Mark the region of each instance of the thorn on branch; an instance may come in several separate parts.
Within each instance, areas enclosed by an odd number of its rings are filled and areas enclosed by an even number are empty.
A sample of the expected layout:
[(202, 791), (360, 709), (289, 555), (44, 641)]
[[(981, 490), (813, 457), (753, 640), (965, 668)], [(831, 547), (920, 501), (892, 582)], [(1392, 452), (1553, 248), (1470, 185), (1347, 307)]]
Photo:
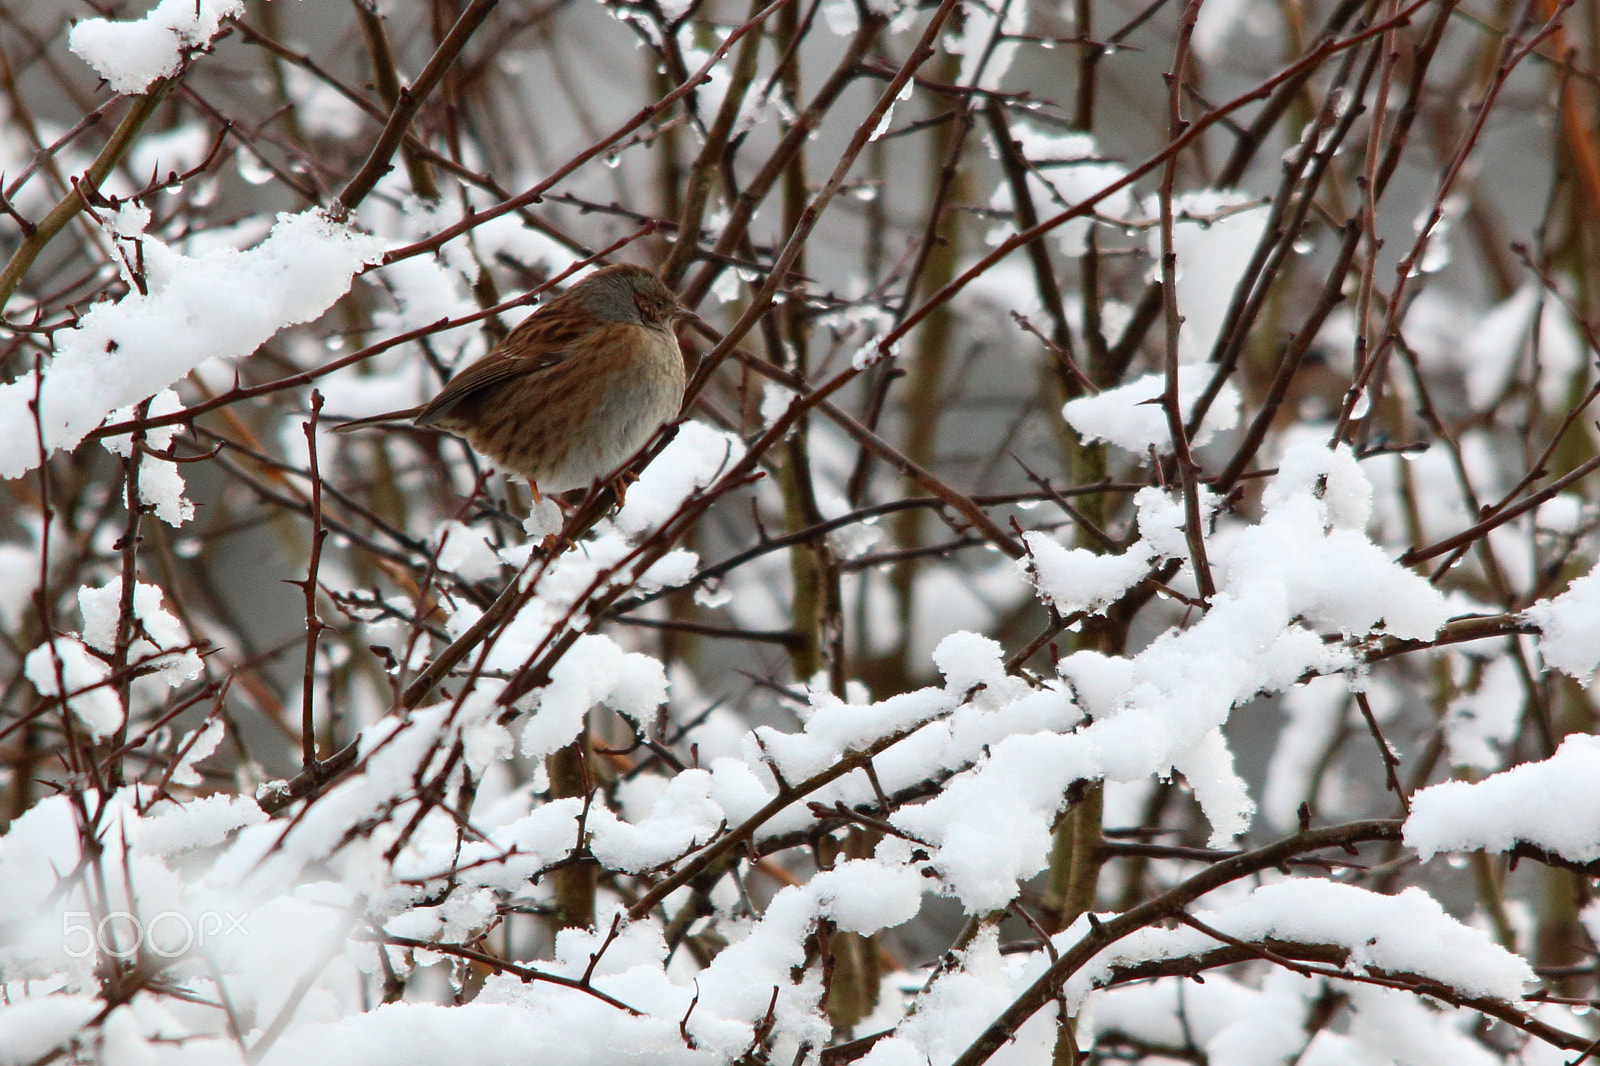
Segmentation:
[(691, 1050), (698, 1050), (698, 1045), (689, 1032), (687, 1027), (690, 1018), (699, 1001), (700, 992), (697, 979), (694, 983), (695, 992), (687, 1009), (679, 1024), (679, 1032), (687, 1048)]

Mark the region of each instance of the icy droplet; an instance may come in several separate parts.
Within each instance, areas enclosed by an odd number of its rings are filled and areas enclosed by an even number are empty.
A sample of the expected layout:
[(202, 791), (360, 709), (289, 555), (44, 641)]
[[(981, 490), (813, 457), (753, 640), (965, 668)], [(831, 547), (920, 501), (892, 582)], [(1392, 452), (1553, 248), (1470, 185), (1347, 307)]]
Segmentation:
[(694, 593), (694, 600), (698, 605), (709, 608), (717, 608), (725, 605), (732, 600), (732, 593), (722, 581), (714, 580), (706, 583), (697, 588)]
[(242, 179), (252, 185), (263, 185), (271, 181), (274, 175), (270, 169), (264, 165), (254, 153), (247, 150), (241, 150), (238, 154), (238, 171)]

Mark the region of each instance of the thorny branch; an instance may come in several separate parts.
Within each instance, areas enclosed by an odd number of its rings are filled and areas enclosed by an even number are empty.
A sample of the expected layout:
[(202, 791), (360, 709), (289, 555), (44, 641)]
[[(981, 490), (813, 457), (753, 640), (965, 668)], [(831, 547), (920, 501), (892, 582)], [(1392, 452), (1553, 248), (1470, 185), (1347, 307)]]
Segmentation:
[[(1175, 921), (1217, 942), (1203, 953), (1113, 966), (1104, 986), (1286, 970), (1328, 982), (1307, 1036), (1346, 1024), (1352, 982), (1471, 1009), (1551, 1047), (1591, 1053), (1593, 1038), (1418, 974), (1359, 968), (1335, 945), (1232, 937), (1188, 913), (1205, 893), (1260, 877), (1329, 878), (1386, 892), (1440, 884), (1386, 819), (1432, 785), (1532, 763), (1596, 720), (1592, 695), (1542, 665), (1537, 609), (1594, 567), (1599, 226), (1593, 0), (1520, 0), (1488, 15), (1447, 0), (1343, 0), (1284, 9), (1281, 39), (1243, 59), (1199, 3), (1071, 4), (1070, 23), (1034, 4), (606, 3), (597, 9), (533, 0), (475, 0), (386, 12), (360, 0), (335, 13), (264, 5), (132, 99), (94, 84), (53, 1), (0, 14), (0, 243), (0, 378), (22, 389), (32, 476), (0, 485), (0, 834), (58, 796), (78, 838), (51, 899), (137, 897), (111, 815), (121, 788), (140, 818), (220, 794), (269, 816), (265, 865), (358, 805), (311, 860), (331, 868), (363, 848), (425, 909), (488, 893), (488, 916), (469, 930), (401, 936), (364, 914), (383, 972), (360, 977), (373, 1003), (421, 994), (418, 958), (448, 959), (460, 1007), (494, 974), (640, 1016), (606, 966), (633, 923), (659, 922), (675, 966), (710, 967), (778, 893), (851, 861), (901, 854), (931, 890), (960, 895), (935, 835), (910, 830), (909, 812), (978, 778), (1003, 744), (1086, 736), (1126, 709), (1097, 699), (1087, 660), (1112, 672), (1194, 629), (1239, 592), (1230, 539), (1259, 519), (1295, 440), (1351, 442), (1371, 490), (1371, 516), (1321, 482), (1312, 494), (1348, 533), (1452, 599), (1455, 616), (1424, 638), (1296, 619), (1330, 663), (1264, 684), (1288, 724), (1259, 726), (1278, 754), (1248, 785), (1262, 809), (1239, 847), (1217, 848), (1186, 778), (1131, 783), (1106, 770), (1073, 779), (1031, 812), (1083, 847), (1071, 857), (1088, 932), (1051, 940), (1052, 885), (1019, 877), (1017, 900), (952, 936), (921, 912), (908, 932), (856, 937), (819, 911), (785, 980), (824, 988), (824, 1063), (850, 1063), (913, 1025), (857, 1036), (881, 987), (908, 988), (914, 1016), (983, 934), (1045, 967), (956, 1061), (984, 1063), (1041, 1010), (1056, 1009), (1057, 1055), (1077, 1054), (1063, 984), (1113, 943)], [(321, 432), (351, 404), (416, 404), (592, 263), (653, 264), (709, 324), (682, 342), (692, 379), (682, 416), (638, 455), (626, 511), (608, 483), (570, 496), (550, 542), (530, 544), (524, 492), (447, 436), (411, 429), (347, 440)], [(180, 410), (116, 412), (71, 454), (52, 455), (51, 357), (97, 305), (157, 306), (172, 265), (251, 245), (276, 212), (306, 207), (383, 235), (389, 249), (334, 306), (224, 370), (205, 364), (177, 382)], [(1536, 961), (1550, 1003), (1593, 999), (1592, 948), (1574, 917), (1591, 897), (1594, 862), (1523, 838), (1471, 858), (1477, 902), (1506, 946)], [(613, 692), (574, 717), (567, 795), (537, 793), (538, 768), (505, 752), (577, 671), (594, 636), (655, 659), (671, 685), (654, 717)], [(636, 803), (747, 755), (762, 797), (648, 865), (611, 863), (595, 827), (642, 819)], [(1159, 438), (1088, 468), (1065, 398), (1106, 395), (1149, 373), (1161, 377)], [(1074, 527), (1136, 578), (1078, 611), (1047, 607), (1034, 535), (1070, 544)], [(256, 1059), (286, 1035), (340, 944), (310, 953), (279, 1007), (250, 1023), (237, 974), (216, 972), (218, 1032)], [(982, 633), (1005, 668), (911, 725), (869, 730), (893, 702), (955, 685), (964, 663), (932, 650), (957, 632)], [(792, 732), (843, 707), (868, 738), (803, 771), (782, 763), (755, 724)], [(557, 880), (613, 922), (569, 976), (553, 966)], [(192, 998), (162, 965), (103, 955), (99, 1024), (136, 994)], [(580, 811), (551, 855), (508, 841), (495, 806), (515, 794), (527, 812)], [(1169, 532), (1139, 527), (1152, 490), (1183, 505), (1180, 543), (1152, 559), (1120, 556)], [(976, 720), (996, 734), (915, 775), (896, 768)], [(777, 980), (748, 1024), (751, 1063), (781, 1045)], [(689, 1049), (717, 1005), (698, 989), (666, 1027)], [(153, 215), (137, 246), (106, 233), (112, 207), (132, 199)], [(1181, 210), (1189, 191), (1249, 190), (1214, 215)], [(81, 594), (121, 579), (114, 612), (92, 620)], [(816, 561), (822, 599), (797, 586), (794, 552)], [(202, 672), (169, 685), (162, 666), (192, 650)], [(213, 318), (243, 313), (250, 295), (218, 289)], [(1097, 1054), (1144, 1054), (1131, 1034), (1105, 1034)], [(1077, 722), (1017, 721), (1046, 705), (1071, 707)], [(197, 517), (170, 527), (157, 513), (181, 496)], [(106, 380), (144, 368), (107, 350)], [(1505, 1058), (1505, 1031), (1464, 1036)], [(1529, 938), (1506, 918), (1514, 899), (1535, 929)], [(184, 330), (217, 328), (193, 305)]]

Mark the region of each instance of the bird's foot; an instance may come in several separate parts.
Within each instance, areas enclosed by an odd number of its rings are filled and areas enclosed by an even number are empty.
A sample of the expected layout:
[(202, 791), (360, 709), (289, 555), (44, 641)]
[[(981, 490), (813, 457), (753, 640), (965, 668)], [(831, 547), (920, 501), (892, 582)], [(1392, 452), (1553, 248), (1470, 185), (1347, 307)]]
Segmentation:
[(548, 557), (554, 558), (577, 546), (570, 538), (561, 533), (552, 533), (545, 536), (540, 543), (539, 550)]
[(609, 483), (616, 497), (617, 509), (621, 509), (625, 502), (625, 497), (628, 486), (639, 480), (639, 475), (630, 471), (626, 471), (613, 478)]

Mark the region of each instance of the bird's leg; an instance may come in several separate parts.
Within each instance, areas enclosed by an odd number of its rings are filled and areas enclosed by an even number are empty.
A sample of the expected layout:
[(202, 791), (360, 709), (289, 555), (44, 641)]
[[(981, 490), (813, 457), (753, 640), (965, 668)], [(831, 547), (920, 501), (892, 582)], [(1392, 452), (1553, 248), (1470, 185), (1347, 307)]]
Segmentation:
[(616, 497), (618, 510), (624, 505), (627, 486), (639, 480), (639, 475), (631, 471), (624, 471), (611, 480), (610, 485)]

